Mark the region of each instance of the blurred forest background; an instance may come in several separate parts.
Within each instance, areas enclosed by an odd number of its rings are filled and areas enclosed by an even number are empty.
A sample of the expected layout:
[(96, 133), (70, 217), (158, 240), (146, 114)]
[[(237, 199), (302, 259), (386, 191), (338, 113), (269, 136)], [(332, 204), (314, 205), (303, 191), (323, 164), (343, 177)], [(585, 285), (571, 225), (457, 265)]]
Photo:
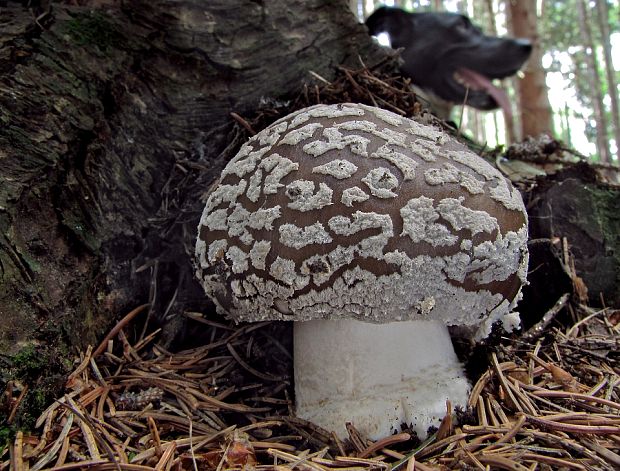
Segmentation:
[[(597, 162), (619, 165), (620, 125), (618, 98), (618, 86), (620, 82), (620, 2), (616, 0), (396, 0), (388, 1), (350, 0), (351, 8), (362, 21), (380, 5), (395, 6), (411, 11), (449, 11), (464, 13), (487, 34), (508, 35), (518, 37), (530, 36), (539, 47), (518, 77), (504, 80), (503, 87), (507, 90), (514, 108), (514, 121), (505, 120), (501, 110), (493, 112), (481, 112), (467, 107), (461, 116), (461, 107), (456, 107), (452, 117), (473, 139), (490, 147), (521, 139), (546, 127), (569, 147)], [(538, 75), (546, 85), (535, 98), (520, 99), (528, 90), (519, 90), (528, 74)], [(531, 103), (529, 108), (519, 102)], [(531, 33), (524, 36), (525, 29)]]

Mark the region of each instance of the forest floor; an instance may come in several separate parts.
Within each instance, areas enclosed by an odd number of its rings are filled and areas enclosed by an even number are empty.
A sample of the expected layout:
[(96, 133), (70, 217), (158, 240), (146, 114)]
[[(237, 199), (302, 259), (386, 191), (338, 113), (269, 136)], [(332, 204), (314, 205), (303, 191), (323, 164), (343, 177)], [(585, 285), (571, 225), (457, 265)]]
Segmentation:
[[(67, 381), (64, 394), (38, 418), (36, 433), (19, 433), (0, 463), (0, 470), (63, 470), (91, 468), (115, 470), (219, 469), (405, 469), (409, 470), (484, 469), (526, 470), (530, 469), (611, 470), (620, 468), (620, 311), (568, 304), (578, 319), (569, 327), (553, 327), (539, 334), (507, 338), (488, 352), (488, 367), (473, 386), (466, 410), (447, 415), (441, 427), (422, 442), (406, 431), (372, 443), (350, 426), (346, 441), (293, 415), (290, 342), (290, 324), (269, 322), (241, 325), (207, 319), (196, 312), (187, 314), (199, 346), (172, 353), (157, 345), (159, 330), (139, 338), (139, 319), (147, 306), (140, 306), (126, 316), (97, 349), (87, 349)], [(127, 340), (136, 333), (136, 342)], [(15, 396), (14, 409), (20, 404)]]

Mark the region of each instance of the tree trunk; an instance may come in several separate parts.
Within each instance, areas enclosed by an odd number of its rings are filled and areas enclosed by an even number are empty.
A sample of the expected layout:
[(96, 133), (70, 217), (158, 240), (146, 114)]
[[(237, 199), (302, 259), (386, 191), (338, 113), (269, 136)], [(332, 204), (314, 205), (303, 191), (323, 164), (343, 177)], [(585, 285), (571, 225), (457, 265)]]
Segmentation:
[(350, 12), (347, 2), (325, 2), (321, 0), (274, 0), (265, 3), (234, 0), (133, 0), (103, 11), (56, 6), (52, 16), (41, 18), (45, 31), (34, 23), (31, 13), (12, 2), (1, 10), (0, 46), (0, 355), (11, 354), (30, 344), (56, 345), (56, 354), (69, 345), (80, 347), (96, 342), (119, 312), (149, 300), (152, 315), (174, 314), (190, 303), (203, 303), (203, 294), (194, 280), (191, 259), (196, 228), (204, 202), (200, 198), (247, 135), (231, 118), (231, 111), (242, 115), (257, 110), (261, 101), (276, 109), (279, 101), (296, 96), (312, 71), (330, 80), (337, 64), (372, 64), (385, 56)]
[(566, 102), (564, 108), (562, 115), (562, 119), (564, 131), (563, 140), (569, 149), (572, 147), (572, 137), (570, 127), (571, 111)]
[(609, 161), (609, 150), (607, 136), (607, 122), (605, 114), (602, 93), (602, 86), (598, 70), (598, 61), (597, 61), (587, 8), (585, 0), (577, 0), (578, 12), (583, 45), (585, 50), (583, 55), (586, 64), (591, 86), (589, 95), (591, 99), (596, 125), (596, 145), (600, 160), (605, 163)]
[(349, 7), (355, 16), (356, 17), (360, 16), (359, 15), (359, 8), (360, 4), (359, 0), (349, 0)]
[(522, 137), (531, 136), (537, 136), (543, 133), (552, 134), (552, 113), (548, 98), (545, 80), (545, 72), (542, 66), (542, 57), (543, 53), (537, 29), (536, 0), (508, 0), (508, 9), (512, 34), (516, 37), (531, 39), (533, 46), (533, 50), (522, 79), (517, 80), (517, 90), (521, 111), (521, 125)]
[(613, 131), (613, 135), (616, 145), (616, 162), (620, 161), (620, 113), (617, 86), (616, 74), (614, 69), (610, 39), (609, 16), (608, 8), (606, 0), (596, 0), (597, 10), (597, 17), (602, 38), (602, 42), (605, 60), (605, 69), (608, 91), (611, 103), (611, 112)]

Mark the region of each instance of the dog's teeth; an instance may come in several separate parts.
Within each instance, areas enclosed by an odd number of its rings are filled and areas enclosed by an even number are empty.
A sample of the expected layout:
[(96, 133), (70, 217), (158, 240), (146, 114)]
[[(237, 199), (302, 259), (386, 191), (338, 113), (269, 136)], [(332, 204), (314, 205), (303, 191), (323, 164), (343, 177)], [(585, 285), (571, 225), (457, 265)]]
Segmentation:
[(524, 72), (522, 70), (518, 70), (516, 74), (519, 79), (523, 79), (525, 76)]

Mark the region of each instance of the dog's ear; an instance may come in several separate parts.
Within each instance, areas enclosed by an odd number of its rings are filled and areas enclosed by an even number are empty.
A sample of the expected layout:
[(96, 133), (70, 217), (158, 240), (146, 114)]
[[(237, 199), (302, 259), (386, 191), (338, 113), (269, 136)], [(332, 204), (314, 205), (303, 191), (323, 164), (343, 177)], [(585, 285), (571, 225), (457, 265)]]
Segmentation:
[(389, 32), (386, 23), (386, 19), (390, 16), (389, 14), (388, 7), (383, 6), (374, 11), (366, 20), (365, 23), (369, 31), (369, 35), (375, 36), (383, 32)]
[(401, 30), (411, 28), (411, 20), (416, 14), (405, 11), (399, 8), (382, 6), (374, 11), (366, 20), (365, 23), (368, 28), (371, 35), (375, 36), (383, 32), (390, 34), (394, 34)]

